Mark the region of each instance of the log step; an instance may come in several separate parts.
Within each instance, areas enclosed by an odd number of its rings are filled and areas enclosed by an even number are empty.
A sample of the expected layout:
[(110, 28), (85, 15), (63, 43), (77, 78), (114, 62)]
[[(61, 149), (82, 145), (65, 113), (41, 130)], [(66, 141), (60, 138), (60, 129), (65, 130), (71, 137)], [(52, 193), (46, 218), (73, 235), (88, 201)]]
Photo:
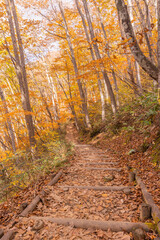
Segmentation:
[(86, 162), (88, 163), (84, 162), (86, 163), (76, 163), (80, 165), (86, 164), (84, 165), (116, 165), (119, 163), (117, 162)]
[[(21, 212), (19, 216), (24, 217), (28, 215), (28, 213), (32, 212), (36, 207), (39, 202), (40, 202), (41, 198), (38, 194), (27, 207)], [(51, 186), (57, 183), (62, 174), (62, 170), (60, 170), (48, 184), (48, 186)], [(44, 192), (42, 189), (41, 193), (43, 196), (43, 192)]]
[(81, 186), (77, 185), (75, 186), (71, 186), (65, 185), (67, 186), (59, 186), (62, 188), (67, 189), (71, 188), (86, 189), (90, 190), (103, 191), (123, 191), (129, 190), (134, 187), (132, 186), (122, 186), (124, 185), (118, 186)]
[(85, 169), (90, 170), (97, 170), (110, 171), (115, 171), (119, 172), (122, 171), (122, 168), (100, 168), (88, 167), (84, 167)]
[(2, 240), (9, 240), (14, 239), (14, 237), (17, 232), (17, 230), (15, 229), (11, 229), (13, 230), (10, 230), (1, 237), (3, 238), (0, 238)]
[(91, 147), (91, 145), (83, 144), (74, 144), (75, 147)]
[(140, 228), (147, 232), (151, 230), (149, 228), (146, 224), (139, 222), (135, 223), (131, 222), (110, 221), (89, 220), (81, 219), (63, 218), (42, 217), (37, 216), (31, 216), (30, 219), (38, 220), (47, 221), (61, 225), (70, 226), (78, 228), (88, 229), (89, 228), (96, 229), (100, 229), (106, 231), (110, 229), (111, 231), (116, 232), (124, 231), (125, 232), (132, 232), (133, 229)]
[[(102, 157), (100, 156), (96, 156), (97, 160), (99, 157), (100, 161), (101, 159), (108, 160), (115, 160), (115, 158), (105, 157), (107, 156)], [(88, 161), (89, 157), (87, 156), (83, 156), (83, 159), (87, 159)], [(90, 161), (92, 161), (91, 159)]]

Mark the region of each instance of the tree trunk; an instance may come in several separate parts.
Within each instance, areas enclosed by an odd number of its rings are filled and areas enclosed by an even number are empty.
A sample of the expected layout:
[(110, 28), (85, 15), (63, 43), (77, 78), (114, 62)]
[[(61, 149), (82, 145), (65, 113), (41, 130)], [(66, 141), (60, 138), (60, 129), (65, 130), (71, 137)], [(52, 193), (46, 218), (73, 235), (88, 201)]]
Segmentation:
[(58, 105), (57, 107), (58, 102), (58, 98), (55, 86), (54, 85), (53, 80), (49, 73), (47, 64), (43, 56), (43, 61), (45, 66), (45, 70), (47, 78), (48, 83), (51, 91), (51, 96), (54, 112), (54, 117), (55, 121), (58, 121), (59, 117), (58, 114), (59, 116), (58, 111)]
[(85, 124), (87, 128), (91, 128), (91, 124), (90, 123), (88, 111), (87, 104), (85, 97), (85, 96), (81, 81), (80, 80), (78, 74), (79, 76), (77, 64), (73, 48), (71, 41), (71, 40), (68, 28), (67, 23), (65, 18), (63, 9), (60, 3), (59, 2), (59, 7), (63, 21), (65, 29), (66, 35), (67, 40), (71, 55), (71, 58), (75, 73), (75, 75), (77, 79), (77, 83), (79, 88), (80, 95), (82, 102), (82, 109), (85, 116)]
[[(150, 16), (148, 4), (149, 3), (148, 0), (143, 0), (145, 4), (146, 18), (146, 24), (149, 31), (149, 37), (152, 37), (152, 30)], [(155, 2), (158, 0), (154, 0)]]
[(142, 92), (142, 87), (140, 73), (139, 65), (135, 60), (135, 64), (136, 76), (137, 85), (138, 87), (140, 92)]
[(47, 102), (45, 98), (45, 96), (42, 91), (38, 84), (33, 72), (32, 73), (32, 69), (31, 71), (32, 77), (35, 84), (39, 91), (43, 102), (46, 107), (46, 110), (51, 121), (53, 124), (53, 118), (50, 110)]
[(8, 150), (8, 147), (4, 142), (1, 136), (0, 137), (0, 141), (1, 145), (4, 150), (4, 151)]
[[(79, 5), (78, 0), (75, 0), (76, 6), (79, 13), (81, 17), (83, 26), (85, 33), (87, 41), (89, 45), (89, 48), (93, 62), (95, 59), (94, 52), (92, 46), (90, 42), (91, 42), (90, 39), (88, 32), (87, 27), (85, 20), (85, 18), (81, 10)], [(106, 114), (105, 111), (105, 100), (103, 92), (102, 85), (98, 71), (96, 71), (97, 78), (98, 80), (98, 84), (100, 95), (101, 100), (102, 116), (102, 121), (106, 120), (105, 119)]]
[[(155, 62), (154, 58), (153, 53), (150, 42), (148, 35), (146, 31), (147, 27), (145, 22), (145, 18), (140, 5), (138, 0), (135, 0), (137, 5), (140, 16), (140, 21), (144, 35), (144, 36), (146, 40), (147, 45), (150, 59), (152, 62), (152, 63), (156, 63)], [(149, 17), (148, 13), (147, 15), (147, 19)], [(132, 19), (131, 20), (132, 22)]]
[[(35, 142), (34, 133), (34, 128), (32, 116), (30, 113), (32, 111), (31, 109), (29, 95), (27, 79), (25, 65), (24, 53), (23, 49), (23, 45), (20, 33), (19, 25), (16, 11), (14, 3), (14, 0), (5, 0), (6, 6), (6, 8), (10, 30), (12, 42), (15, 58), (15, 68), (16, 74), (18, 79), (21, 92), (21, 94), (22, 104), (25, 116), (25, 119), (28, 131), (30, 144), (31, 147), (35, 146), (36, 140)], [(17, 38), (16, 40), (16, 36), (17, 34)], [(18, 44), (17, 42), (18, 39)]]
[[(87, 2), (86, 0), (82, 0), (83, 2), (83, 4), (87, 20), (89, 29), (91, 39), (93, 43), (93, 46), (97, 60), (100, 60), (101, 58), (98, 46), (96, 42), (95, 41), (95, 36), (92, 23), (89, 11)], [(112, 110), (114, 114), (115, 114), (117, 110), (117, 106), (116, 103), (115, 98), (111, 84), (106, 71), (104, 68), (103, 64), (101, 62), (102, 73), (106, 83), (107, 87), (111, 102)]]
[(9, 133), (11, 141), (13, 152), (16, 152), (16, 148), (15, 137), (13, 129), (11, 120), (9, 116), (9, 113), (7, 105), (3, 91), (1, 87), (0, 88), (0, 97), (2, 101), (4, 108), (7, 120), (7, 123), (6, 124), (9, 130)]
[[(100, 21), (101, 26), (104, 37), (106, 41), (106, 44), (107, 54), (110, 59), (110, 54), (108, 44), (107, 36), (103, 22), (101, 14), (99, 7), (98, 7), (96, 2), (94, 0), (94, 4), (97, 10)], [(118, 86), (115, 72), (113, 67), (111, 63), (111, 70), (114, 83), (116, 94), (116, 101), (118, 108), (120, 104), (119, 103), (119, 99)]]
[(144, 55), (139, 46), (137, 41), (133, 30), (128, 12), (127, 7), (124, 2), (124, 0), (115, 0), (116, 6), (119, 13), (120, 18), (125, 34), (129, 44), (129, 46), (133, 55), (135, 59), (146, 73), (150, 76), (155, 80), (158, 81), (158, 68)]
[(157, 0), (157, 7), (158, 21), (158, 37), (157, 48), (158, 62), (158, 100), (160, 103), (160, 0)]
[(80, 124), (78, 120), (74, 105), (72, 94), (70, 80), (70, 76), (67, 62), (66, 60), (67, 77), (67, 81), (69, 92), (70, 99), (72, 100), (71, 103), (72, 112), (75, 120), (75, 124), (78, 131), (80, 130)]
[(107, 103), (109, 103), (109, 96), (107, 86), (105, 81), (104, 79), (104, 84), (105, 98)]
[[(137, 86), (134, 80), (133, 68), (132, 67), (131, 61), (127, 54), (126, 55), (128, 66), (128, 70), (127, 70), (129, 77), (131, 83), (134, 91), (135, 95), (137, 95)], [(123, 40), (125, 39), (125, 34), (124, 30), (122, 26), (122, 22), (121, 21), (119, 11), (118, 14), (118, 18), (120, 29), (122, 41)], [(138, 63), (135, 65), (138, 66)], [(126, 76), (125, 78), (127, 78)], [(136, 64), (136, 61), (135, 62)]]
[[(76, 128), (79, 132), (80, 129), (79, 124), (75, 110), (74, 105), (72, 100), (72, 96), (70, 93), (71, 104), (69, 101), (68, 105), (69, 104), (70, 111), (71, 109), (72, 115), (74, 116), (75, 126), (76, 124)], [(58, 83), (60, 86), (67, 100), (69, 100), (69, 99), (65, 90), (62, 83), (60, 81), (58, 76), (57, 74), (57, 79)]]
[[(141, 82), (140, 71), (139, 66), (136, 60), (134, 64), (135, 65), (136, 73), (136, 77), (138, 89), (138, 91), (142, 92), (142, 87)], [(128, 0), (128, 3), (129, 7), (128, 5), (130, 20), (131, 18), (131, 23), (133, 20), (133, 30), (134, 28), (135, 24), (134, 26), (133, 12), (132, 7), (133, 9), (132, 2), (134, 0)], [(134, 87), (136, 87), (135, 85)]]

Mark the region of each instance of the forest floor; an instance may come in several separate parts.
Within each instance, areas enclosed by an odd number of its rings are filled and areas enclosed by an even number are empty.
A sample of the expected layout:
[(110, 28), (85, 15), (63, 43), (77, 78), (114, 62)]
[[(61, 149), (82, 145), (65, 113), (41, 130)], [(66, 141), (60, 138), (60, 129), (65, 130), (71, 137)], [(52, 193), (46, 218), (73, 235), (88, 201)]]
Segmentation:
[[(145, 152), (139, 151), (140, 147), (143, 146), (144, 139), (143, 135), (135, 132), (135, 133), (130, 134), (129, 137), (125, 134), (117, 135), (111, 138), (106, 138), (106, 134), (102, 133), (96, 136), (91, 142), (92, 145), (97, 147), (103, 150), (107, 149), (108, 153), (112, 155), (115, 158), (119, 160), (120, 166), (129, 166), (138, 171), (138, 173), (145, 184), (147, 188), (147, 189), (151, 194), (155, 202), (158, 206), (160, 209), (160, 166), (156, 165), (153, 161), (152, 145)], [(151, 136), (150, 140), (148, 141), (153, 142), (155, 138), (155, 136)], [(133, 154), (127, 154), (131, 151), (134, 150)], [(152, 135), (154, 135), (154, 133), (152, 130)]]
[[(66, 218), (108, 221), (139, 222), (140, 216), (139, 207), (143, 200), (140, 188), (128, 182), (128, 171), (126, 167), (126, 163), (123, 158), (119, 158), (113, 150), (118, 151), (116, 147), (112, 143), (107, 145), (102, 144), (101, 148), (93, 145), (87, 145), (78, 143), (78, 135), (72, 127), (68, 127), (67, 139), (75, 144), (75, 155), (63, 169), (63, 173), (62, 176), (56, 185), (44, 187), (47, 194), (44, 201), (39, 203), (36, 209), (27, 217), (19, 218), (17, 203), (27, 201), (33, 197), (33, 189), (31, 190), (32, 194), (29, 194), (29, 190), (19, 197), (7, 203), (6, 204), (6, 209), (1, 209), (3, 223), (2, 228), (7, 231), (7, 226), (6, 226), (13, 217), (17, 220), (14, 226), (17, 230), (17, 233), (14, 239), (19, 240), (23, 239), (28, 240), (34, 239), (35, 240), (45, 239), (62, 240), (77, 240), (81, 239), (83, 240), (104, 239), (108, 240), (112, 239), (117, 240), (127, 240), (132, 239), (132, 234), (126, 233), (122, 231), (118, 232), (104, 231), (102, 230), (75, 228), (74, 223), (69, 226), (58, 225), (57, 223), (53, 223), (49, 218)], [(92, 187), (97, 186), (134, 186), (129, 193), (124, 191), (96, 191), (92, 189), (88, 189), (78, 188), (78, 186), (88, 186)], [(35, 223), (41, 219), (43, 223), (38, 231), (34, 229)], [(146, 239), (153, 239), (155, 235), (152, 233), (146, 235)], [(43, 185), (46, 185), (47, 179), (42, 179), (39, 187)], [(7, 204), (10, 204), (10, 211), (9, 209)], [(105, 168), (110, 168), (110, 170), (106, 170)]]

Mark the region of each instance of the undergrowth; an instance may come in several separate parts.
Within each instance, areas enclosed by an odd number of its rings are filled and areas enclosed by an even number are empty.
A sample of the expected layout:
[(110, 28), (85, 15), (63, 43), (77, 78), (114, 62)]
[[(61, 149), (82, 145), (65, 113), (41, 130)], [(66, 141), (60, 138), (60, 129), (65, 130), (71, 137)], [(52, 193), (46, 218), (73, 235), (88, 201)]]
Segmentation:
[[(105, 138), (111, 138), (117, 135), (123, 135), (126, 139), (126, 141), (130, 141), (131, 137), (133, 133), (140, 135), (144, 138), (143, 144), (139, 147), (138, 151), (145, 152), (152, 144), (152, 149), (153, 155), (152, 157), (154, 162), (158, 164), (160, 163), (160, 105), (155, 94), (146, 94), (144, 95), (124, 104), (124, 105), (120, 107), (116, 115), (114, 117), (110, 109), (108, 109), (105, 122), (102, 123), (101, 118), (99, 113), (92, 118), (92, 130), (88, 134), (89, 139), (95, 138), (100, 133), (105, 133)], [(86, 132), (81, 132), (82, 136)], [(152, 138), (152, 141), (149, 139)]]
[(9, 196), (13, 195), (19, 190), (23, 189), (29, 185), (30, 183), (35, 182), (41, 177), (53, 171), (59, 167), (63, 166), (63, 165), (72, 154), (73, 152), (73, 148), (71, 144), (67, 143), (64, 139), (54, 132), (49, 132), (41, 138), (37, 140), (36, 153), (34, 159), (31, 154), (28, 150), (19, 150), (14, 154), (7, 151), (5, 159), (1, 160), (0, 169), (0, 197), (1, 201), (5, 200)]

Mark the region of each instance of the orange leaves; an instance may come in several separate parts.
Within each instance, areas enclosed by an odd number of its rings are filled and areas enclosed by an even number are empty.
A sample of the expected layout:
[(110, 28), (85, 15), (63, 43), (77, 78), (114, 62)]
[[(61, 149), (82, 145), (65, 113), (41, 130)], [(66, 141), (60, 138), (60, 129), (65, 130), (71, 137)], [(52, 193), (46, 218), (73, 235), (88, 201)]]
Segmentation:
[(122, 40), (121, 43), (118, 44), (118, 48), (119, 46), (123, 46), (123, 48), (127, 48), (125, 47), (129, 46), (129, 41), (132, 39), (130, 38), (128, 39)]
[(11, 95), (15, 97), (20, 97), (22, 95), (19, 93), (15, 93)]

